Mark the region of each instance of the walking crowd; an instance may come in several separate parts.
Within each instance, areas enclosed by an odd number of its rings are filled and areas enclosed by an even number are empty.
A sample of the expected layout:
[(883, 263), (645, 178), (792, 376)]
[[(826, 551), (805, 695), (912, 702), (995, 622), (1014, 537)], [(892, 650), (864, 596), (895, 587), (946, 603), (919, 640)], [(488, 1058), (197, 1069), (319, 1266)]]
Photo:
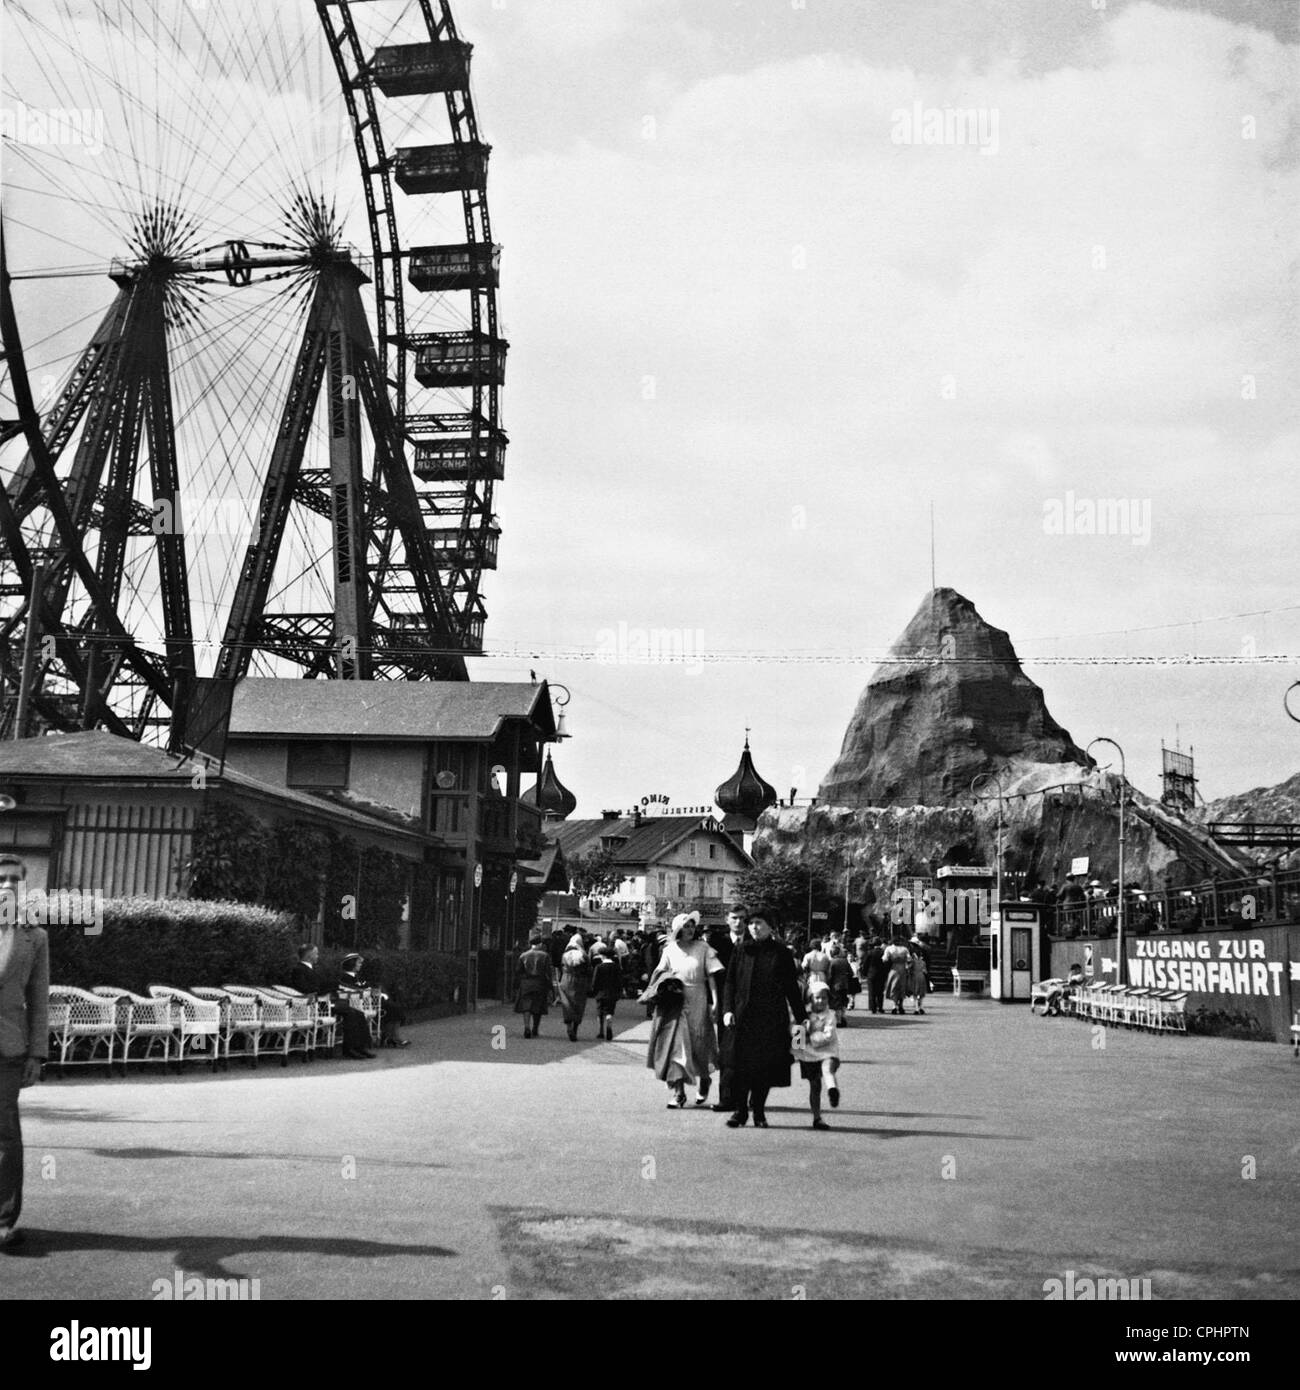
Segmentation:
[(678, 914), (665, 934), (611, 932), (608, 937), (555, 933), (549, 943), (535, 930), (518, 963), (514, 1008), (524, 1016), (524, 1038), (540, 1037), (541, 1019), (558, 1004), (569, 1040), (576, 1042), (589, 1002), (595, 1005), (598, 1039), (613, 1040), (612, 1022), (619, 999), (634, 998), (652, 1021), (646, 1066), (668, 1087), (668, 1109), (685, 1108), (692, 1087), (696, 1106), (708, 1105), (716, 1071), (717, 1093), (711, 1109), (728, 1114), (728, 1127), (767, 1127), (766, 1105), (770, 1090), (789, 1087), (794, 1063), (808, 1084), (813, 1128), (830, 1129), (822, 1114), (822, 1095), (834, 1109), (839, 1103), (840, 1033), (864, 988), (870, 1012), (903, 1014), (909, 997), (921, 1015), (928, 990), (928, 951), (917, 935), (906, 943), (863, 934), (849, 944), (837, 930), (806, 944), (797, 938), (789, 945), (780, 939), (767, 915), (735, 906), (727, 914), (726, 928), (703, 934), (699, 912)]

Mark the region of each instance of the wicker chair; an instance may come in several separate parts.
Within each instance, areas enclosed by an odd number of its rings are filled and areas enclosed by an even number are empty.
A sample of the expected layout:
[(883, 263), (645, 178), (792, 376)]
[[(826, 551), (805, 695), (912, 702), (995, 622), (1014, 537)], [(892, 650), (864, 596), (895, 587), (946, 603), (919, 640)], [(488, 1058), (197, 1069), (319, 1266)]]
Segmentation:
[(235, 984), (225, 984), (221, 987), (234, 998), (256, 1001), (260, 1007), (261, 1019), (261, 1050), (281, 1056), (281, 1066), (287, 1066), (290, 1053), (297, 1051), (306, 1055), (311, 1041), (310, 1027), (305, 1030), (301, 1018), (295, 1019), (290, 1001), (284, 996), (271, 990)]
[(170, 999), (177, 1046), (176, 1062), (179, 1069), (189, 1060), (206, 1060), (211, 1070), (215, 1070), (220, 1060), (222, 1027), (220, 1006), (215, 1002), (199, 998), (192, 993), (169, 986), (149, 985), (149, 992), (152, 997)]
[(301, 1050), (308, 1061), (314, 1057), (316, 1041), (316, 1007), (313, 998), (285, 986), (264, 986), (261, 992), (284, 1000), (288, 1003), (293, 1027), (291, 1034), (291, 1051)]
[(331, 998), (326, 995), (305, 995), (287, 986), (270, 986), (267, 990), (280, 995), (290, 1001), (292, 1016), (303, 1023), (310, 1033), (310, 1056), (314, 1057), (321, 1052), (332, 1058), (335, 1046), (338, 1023)]
[(115, 1001), (76, 987), (50, 986), (48, 1011), (52, 1062), (61, 1076), (67, 1066), (104, 1064), (111, 1076), (118, 1037), (117, 1007)]
[(91, 991), (100, 998), (113, 1001), (115, 1005), (120, 1057), (123, 1073), (130, 1063), (162, 1062), (165, 1068), (170, 1066), (175, 1031), (171, 1001), (165, 998), (140, 996), (122, 988), (100, 985)]
[(201, 999), (217, 1003), (221, 1011), (222, 1066), (228, 1071), (234, 1040), (241, 1040), (240, 1055), (250, 1062), (252, 1068), (256, 1069), (259, 1054), (262, 1029), (261, 1009), (259, 1001), (234, 997), (226, 991), (210, 987), (195, 987), (192, 992)]

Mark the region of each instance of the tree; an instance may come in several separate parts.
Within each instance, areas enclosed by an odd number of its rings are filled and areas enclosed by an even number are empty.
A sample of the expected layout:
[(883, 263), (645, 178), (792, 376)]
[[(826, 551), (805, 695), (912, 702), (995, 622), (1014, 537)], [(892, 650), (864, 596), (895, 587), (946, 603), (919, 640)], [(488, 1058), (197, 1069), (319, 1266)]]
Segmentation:
[(581, 896), (601, 895), (615, 892), (623, 882), (625, 874), (615, 863), (613, 853), (605, 849), (597, 849), (575, 857), (568, 862), (571, 891)]
[(814, 907), (820, 908), (825, 898), (829, 896), (825, 871), (820, 863), (773, 857), (757, 863), (741, 875), (738, 885), (738, 896), (749, 911), (770, 916), (775, 926), (802, 926), (808, 918), (810, 890)]

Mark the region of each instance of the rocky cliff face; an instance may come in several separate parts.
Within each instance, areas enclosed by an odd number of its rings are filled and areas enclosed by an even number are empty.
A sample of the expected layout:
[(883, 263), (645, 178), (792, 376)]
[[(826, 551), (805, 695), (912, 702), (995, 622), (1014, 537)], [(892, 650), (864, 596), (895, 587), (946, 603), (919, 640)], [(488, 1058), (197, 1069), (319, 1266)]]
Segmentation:
[[(1042, 690), (1024, 675), (1008, 635), (985, 622), (968, 599), (948, 588), (930, 593), (861, 696), (838, 758), (812, 807), (767, 810), (760, 822), (755, 853), (806, 861), (815, 856), (828, 864), (834, 879), (847, 872), (856, 898), (884, 903), (896, 882), (909, 876), (930, 877), (945, 863), (994, 865), (997, 857), (999, 798), (991, 782), (974, 798), (969, 786), (978, 773), (995, 771), (1000, 775), (1003, 867), (1027, 885), (1060, 885), (1076, 857), (1087, 857), (1090, 876), (1108, 883), (1117, 874), (1119, 778), (1091, 768), (1086, 755), (1049, 714)], [(1177, 887), (1215, 873), (1236, 876), (1251, 866), (1245, 856), (1214, 844), (1201, 826), (1130, 787), (1126, 831), (1126, 878), (1149, 888)]]
[(1008, 634), (987, 624), (970, 601), (950, 588), (932, 591), (866, 686), (848, 728), (839, 757), (819, 791), (818, 801), (829, 806), (868, 807), (948, 804), (964, 798), (975, 775), (1010, 763), (1087, 765), (1086, 755), (1048, 712), (1041, 689), (1023, 673)]
[[(1300, 773), (1274, 786), (1256, 788), (1246, 792), (1218, 799), (1198, 808), (1194, 813), (1195, 820), (1203, 826), (1215, 822), (1300, 823)], [(1285, 852), (1275, 846), (1243, 851), (1259, 862), (1269, 862), (1280, 859), (1286, 868), (1300, 865), (1300, 850), (1283, 857)]]
[[(754, 853), (805, 862), (816, 857), (837, 884), (848, 872), (854, 900), (887, 904), (895, 885), (914, 876), (931, 878), (945, 862), (996, 865), (998, 801), (991, 787), (977, 799), (957, 797), (947, 806), (844, 807), (827, 805), (774, 808), (763, 814)], [(1076, 857), (1089, 859), (1088, 877), (1108, 883), (1118, 874), (1118, 777), (1071, 765), (1011, 763), (1003, 776), (1001, 839), (1005, 870), (1027, 885), (1061, 886)], [(1178, 888), (1216, 874), (1235, 878), (1249, 871), (1252, 862), (1239, 852), (1218, 846), (1199, 827), (1130, 786), (1126, 830), (1126, 881), (1148, 889)]]

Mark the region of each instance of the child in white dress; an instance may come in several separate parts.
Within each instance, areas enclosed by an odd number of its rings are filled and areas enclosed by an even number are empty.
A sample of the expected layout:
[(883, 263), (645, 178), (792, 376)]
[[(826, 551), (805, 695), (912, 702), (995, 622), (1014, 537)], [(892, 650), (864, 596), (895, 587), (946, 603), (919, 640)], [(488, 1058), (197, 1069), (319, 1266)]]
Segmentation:
[(831, 1008), (829, 987), (824, 982), (814, 982), (809, 989), (809, 1013), (800, 1035), (793, 1047), (794, 1056), (799, 1061), (801, 1074), (809, 1083), (809, 1100), (814, 1129), (825, 1130), (831, 1128), (821, 1117), (821, 1096), (823, 1081), (832, 1107), (838, 1107), (840, 1095), (835, 1078), (840, 1066), (838, 1027), (835, 1014)]

